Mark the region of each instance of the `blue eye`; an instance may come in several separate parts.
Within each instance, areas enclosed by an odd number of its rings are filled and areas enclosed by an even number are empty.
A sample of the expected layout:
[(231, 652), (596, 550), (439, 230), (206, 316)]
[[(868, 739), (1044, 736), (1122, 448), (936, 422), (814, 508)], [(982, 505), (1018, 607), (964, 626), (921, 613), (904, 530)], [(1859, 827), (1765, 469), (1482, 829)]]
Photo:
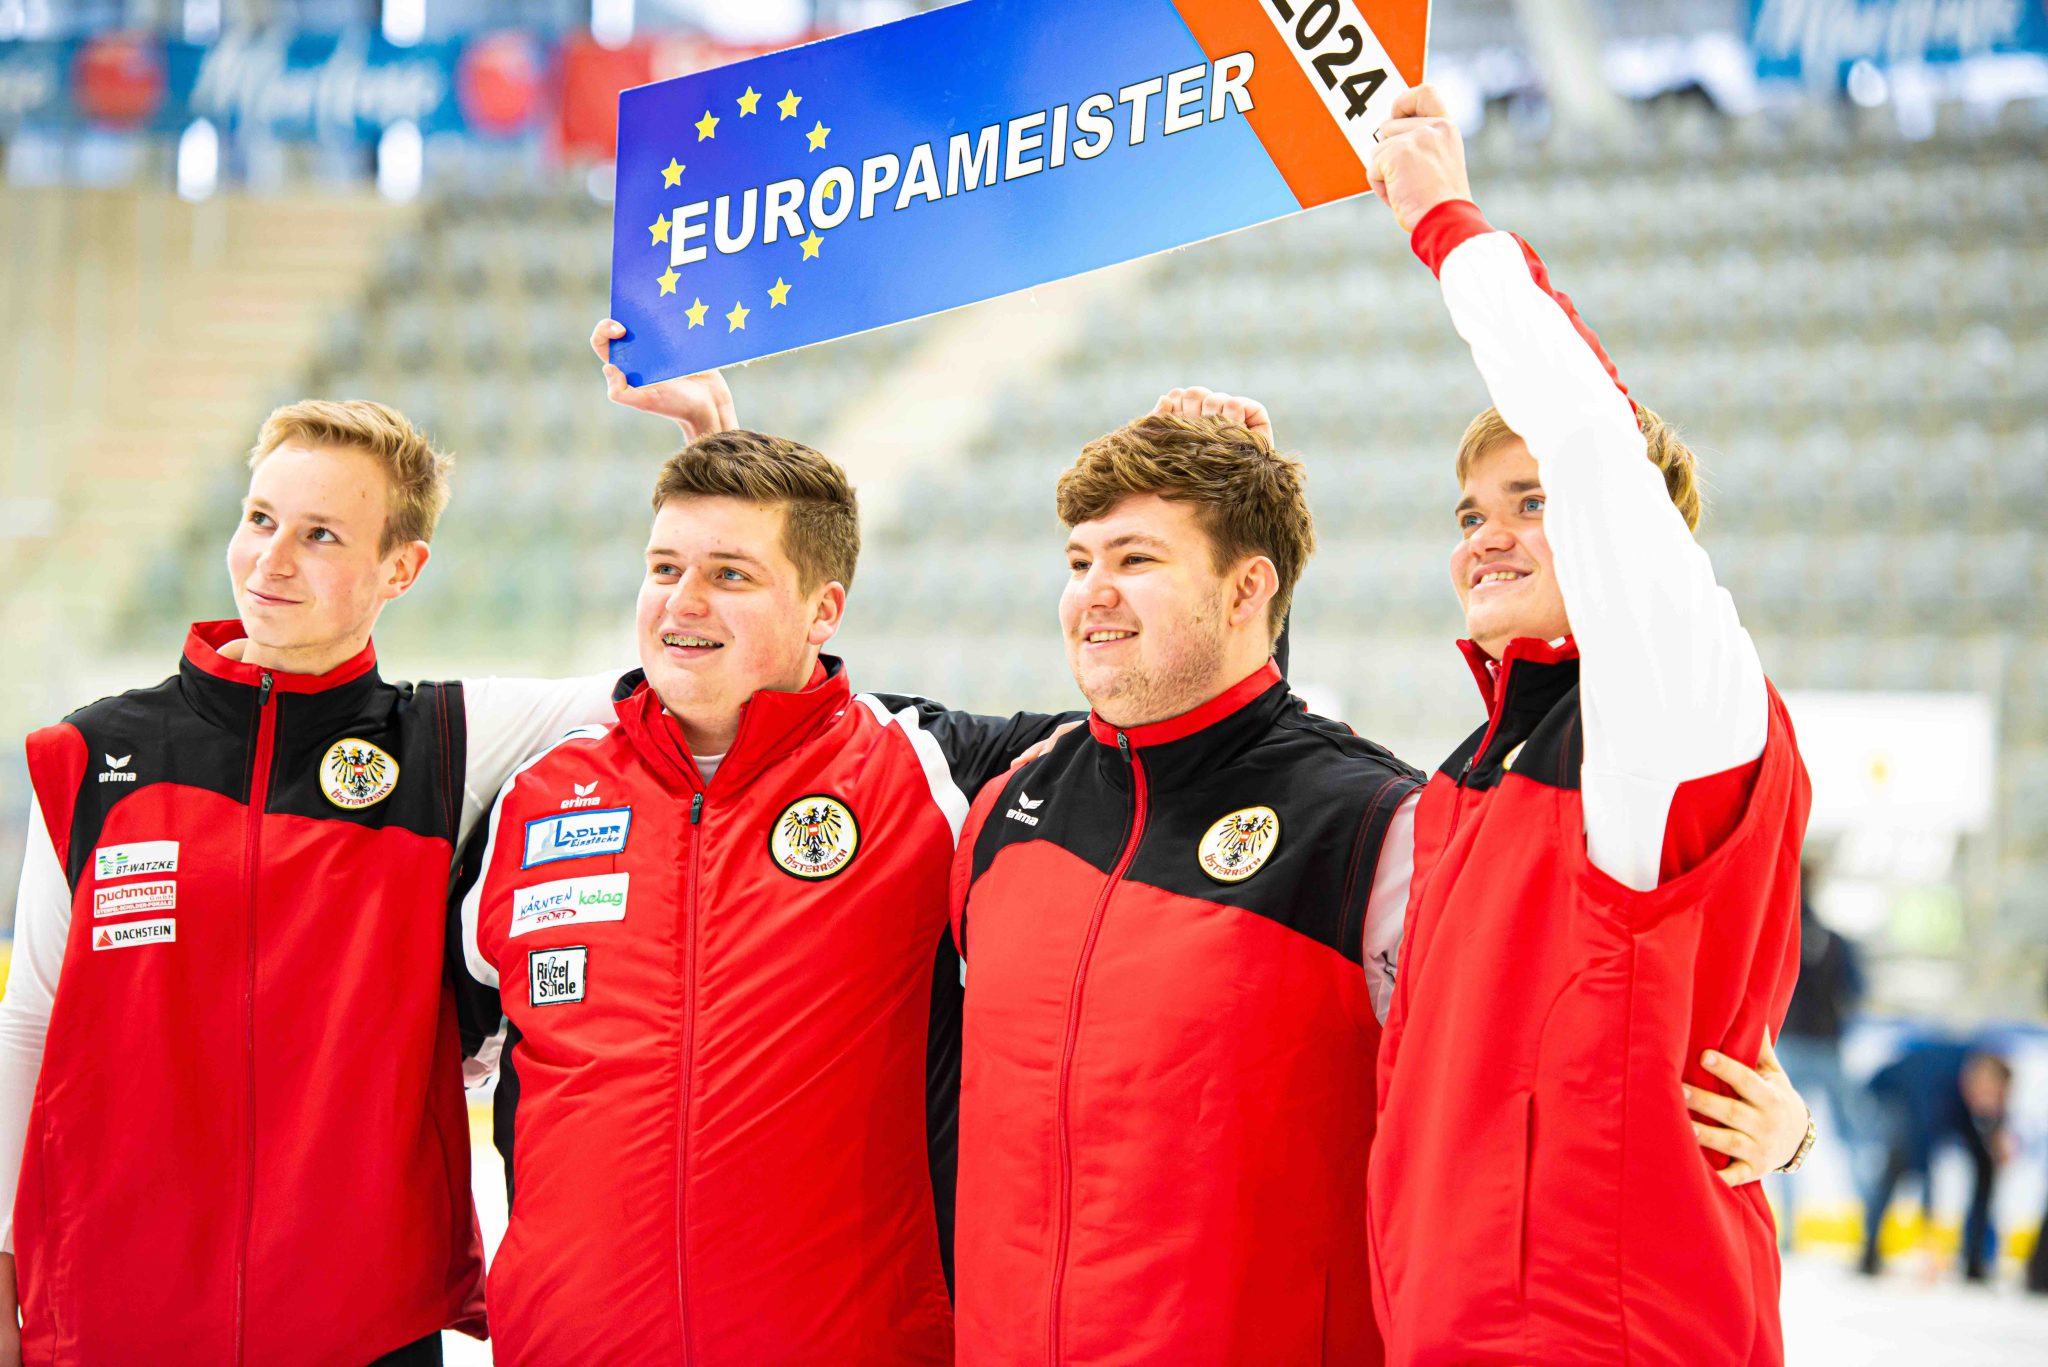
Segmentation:
[(314, 529), (310, 535), (314, 541), (336, 542), (336, 538), (331, 530), (323, 527)]
[(1542, 512), (1545, 505), (1545, 497), (1538, 495), (1533, 495), (1523, 499), (1522, 508), (1523, 512)]
[(716, 573), (727, 582), (745, 582), (746, 575), (732, 567), (724, 567)]

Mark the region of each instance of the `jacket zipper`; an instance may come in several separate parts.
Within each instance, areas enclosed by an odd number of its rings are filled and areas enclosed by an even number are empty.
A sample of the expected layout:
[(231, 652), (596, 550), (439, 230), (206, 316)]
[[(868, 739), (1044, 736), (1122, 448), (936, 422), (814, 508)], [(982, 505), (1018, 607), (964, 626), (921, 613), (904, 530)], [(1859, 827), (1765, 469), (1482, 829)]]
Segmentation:
[(1468, 776), (1478, 760), (1484, 757), (1504, 719), (1507, 708), (1509, 682), (1513, 664), (1511, 660), (1502, 664), (1500, 674), (1496, 681), (1494, 702), (1487, 729), (1478, 748), (1465, 761), (1458, 776), (1458, 786), (1462, 789)]
[(257, 872), (259, 868), (260, 827), (267, 800), (274, 747), (275, 713), (268, 707), (274, 678), (268, 671), (261, 674), (257, 697), (256, 734), (247, 807), (244, 874), (246, 926), (244, 1003), (245, 1123), (245, 1157), (235, 1269), (234, 1358), (237, 1367), (246, 1360), (247, 1261), (253, 1221), (253, 1189), (256, 1161), (255, 1106), (256, 1093), (255, 1048), (255, 1004), (257, 936)]
[(1147, 811), (1147, 791), (1143, 767), (1130, 746), (1127, 734), (1119, 730), (1117, 742), (1121, 756), (1130, 767), (1133, 780), (1133, 811), (1126, 843), (1093, 908), (1077, 964), (1070, 1000), (1056, 1099), (1056, 1126), (1059, 1143), (1059, 1185), (1054, 1259), (1048, 1306), (1048, 1364), (1058, 1367), (1061, 1361), (1060, 1306), (1071, 1224), (1072, 1176), (1071, 1147), (1068, 1125), (1068, 1104), (1073, 1058), (1077, 1043), (1080, 1011), (1087, 970), (1109, 902), (1132, 861), (1141, 838)]
[(686, 939), (683, 983), (686, 996), (682, 1068), (679, 1073), (679, 1126), (675, 1221), (679, 1327), (684, 1365), (693, 1361), (688, 1310), (687, 1205), (691, 1077), (694, 1065), (696, 1000), (697, 916), (704, 793), (698, 790), (692, 797), (689, 814), (686, 907)]

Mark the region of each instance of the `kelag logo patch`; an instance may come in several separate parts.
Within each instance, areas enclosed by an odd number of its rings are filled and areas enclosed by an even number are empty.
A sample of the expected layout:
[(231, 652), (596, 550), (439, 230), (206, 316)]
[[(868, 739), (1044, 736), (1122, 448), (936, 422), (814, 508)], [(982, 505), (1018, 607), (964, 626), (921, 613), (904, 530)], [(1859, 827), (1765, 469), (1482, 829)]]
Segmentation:
[(578, 879), (566, 879), (514, 890), (513, 919), (508, 935), (513, 938), (550, 925), (623, 920), (629, 884), (629, 874), (621, 872)]
[(522, 868), (563, 860), (619, 853), (624, 850), (632, 816), (631, 808), (623, 807), (537, 819), (526, 823)]

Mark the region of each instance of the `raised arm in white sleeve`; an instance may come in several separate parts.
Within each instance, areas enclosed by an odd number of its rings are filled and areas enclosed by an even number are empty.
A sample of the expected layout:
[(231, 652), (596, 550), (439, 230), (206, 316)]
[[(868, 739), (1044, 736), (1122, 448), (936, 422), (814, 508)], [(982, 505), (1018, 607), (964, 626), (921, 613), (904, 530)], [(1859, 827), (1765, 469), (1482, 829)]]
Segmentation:
[(12, 1218), (32, 1106), (69, 931), (72, 910), (69, 888), (37, 802), (31, 798), (27, 840), (17, 898), (12, 952), (4, 995), (0, 1000), (0, 1203), (0, 1252), (13, 1253)]
[(623, 669), (579, 678), (546, 680), (488, 678), (464, 681), (467, 758), (460, 837), (465, 840), (515, 769), (571, 729), (615, 720), (612, 696)]
[(1520, 243), (1506, 233), (1488, 232), (1460, 243), (1444, 260), (1439, 276), (1450, 313), (1507, 425), (1525, 440), (1540, 469), (1546, 499), (1543, 526), (1581, 662), (1581, 703), (1585, 730), (1582, 792), (1590, 860), (1631, 889), (1655, 888), (1670, 803), (1679, 784), (1753, 761), (1763, 752), (1768, 724), (1764, 675), (1753, 643), (1650, 461), (1631, 406), (1555, 299), (1534, 281)]

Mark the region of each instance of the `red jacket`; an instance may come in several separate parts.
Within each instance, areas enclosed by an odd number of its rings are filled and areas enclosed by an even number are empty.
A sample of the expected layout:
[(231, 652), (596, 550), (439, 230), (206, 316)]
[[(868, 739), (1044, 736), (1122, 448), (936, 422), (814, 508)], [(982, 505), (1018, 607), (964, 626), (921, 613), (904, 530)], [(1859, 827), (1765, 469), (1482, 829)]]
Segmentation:
[(450, 1325), (482, 1333), (481, 1251), (469, 1195), (469, 1148), (454, 1011), (444, 980), (439, 911), (459, 821), (465, 737), (461, 686), (391, 686), (379, 680), (371, 648), (321, 677), (267, 672), (216, 653), (240, 628), (222, 622), (194, 628), (179, 675), (157, 687), (103, 700), (28, 738), (29, 775), (72, 897), (68, 936), (15, 1202), (15, 1233), (27, 1361), (42, 1363), (319, 1363), (353, 1367)]
[(1781, 1361), (1776, 1238), (1760, 1183), (1729, 1189), (1701, 1154), (1678, 1083), (1719, 1090), (1698, 1059), (1709, 1048), (1749, 1061), (1783, 1016), (1798, 966), (1798, 871), (1810, 794), (1789, 721), (1725, 592), (1647, 460), (1638, 421), (1602, 348), (1525, 243), (1494, 232), (1470, 202), (1451, 201), (1426, 214), (1413, 235), (1500, 411), (1538, 463), (1551, 565), (1578, 638), (1511, 641), (1496, 666), (1466, 642), (1489, 718), (1433, 777), (1417, 808), (1410, 908), (1379, 1066), (1379, 1133), (1370, 1159), (1375, 1300), (1391, 1363), (1762, 1364)]
[(1374, 1364), (1380, 1356), (1368, 1298), (1363, 1158), (1373, 1130), (1372, 1073), (1379, 1033), (1361, 953), (1363, 923), (1383, 836), (1419, 775), (1341, 726), (1307, 715), (1271, 665), (1180, 719), (1119, 731), (1098, 719), (980, 795), (954, 866), (955, 927), (969, 961), (960, 1131), (957, 1351), (963, 1364)]
[(499, 1146), (508, 1150), (512, 1213), (489, 1277), (495, 1353), (505, 1363), (886, 1364), (950, 1362), (952, 1325), (927, 1148), (927, 1055), (936, 989), (957, 998), (958, 962), (945, 944), (947, 865), (967, 802), (963, 791), (1045, 733), (1055, 718), (985, 721), (906, 701), (854, 696), (837, 661), (828, 661), (804, 691), (756, 693), (713, 780), (703, 783), (675, 724), (637, 673), (622, 681), (616, 724), (575, 732), (515, 776), (492, 815), (478, 883), (460, 903), (458, 932), (480, 1026), (510, 1020), (500, 1077)]

